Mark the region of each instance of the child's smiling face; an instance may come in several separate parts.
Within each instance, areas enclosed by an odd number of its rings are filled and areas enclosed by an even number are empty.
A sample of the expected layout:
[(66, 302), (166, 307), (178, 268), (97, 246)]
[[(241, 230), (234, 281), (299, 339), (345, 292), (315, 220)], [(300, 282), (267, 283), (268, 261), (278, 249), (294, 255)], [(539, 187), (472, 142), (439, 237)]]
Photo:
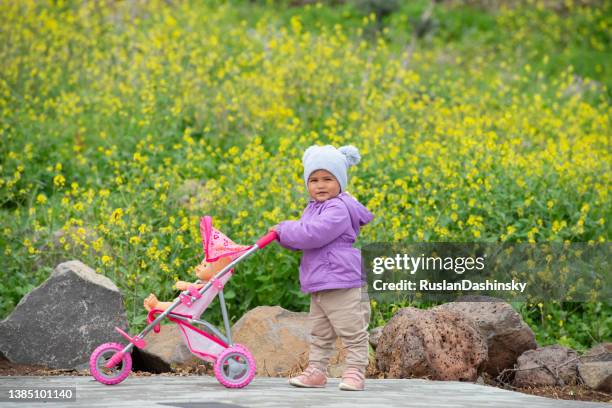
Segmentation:
[(312, 198), (320, 202), (324, 201), (337, 196), (340, 192), (340, 186), (336, 178), (329, 172), (325, 170), (316, 170), (309, 175), (308, 182), (308, 192)]

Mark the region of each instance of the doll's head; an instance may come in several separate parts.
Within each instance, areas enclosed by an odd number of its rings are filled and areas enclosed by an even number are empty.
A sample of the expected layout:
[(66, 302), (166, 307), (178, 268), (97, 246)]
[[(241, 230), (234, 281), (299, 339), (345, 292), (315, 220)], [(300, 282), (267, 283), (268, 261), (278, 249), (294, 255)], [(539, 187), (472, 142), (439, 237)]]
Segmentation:
[(196, 276), (203, 281), (208, 281), (216, 274), (228, 265), (232, 261), (231, 257), (223, 257), (213, 262), (208, 262), (204, 259), (195, 269)]
[(304, 180), (310, 196), (318, 201), (323, 201), (333, 197), (346, 190), (346, 186), (348, 181), (348, 168), (359, 163), (361, 157), (357, 148), (350, 145), (341, 147), (337, 149), (333, 146), (329, 145), (322, 146), (314, 145), (307, 148), (304, 153), (302, 160), (304, 168)]

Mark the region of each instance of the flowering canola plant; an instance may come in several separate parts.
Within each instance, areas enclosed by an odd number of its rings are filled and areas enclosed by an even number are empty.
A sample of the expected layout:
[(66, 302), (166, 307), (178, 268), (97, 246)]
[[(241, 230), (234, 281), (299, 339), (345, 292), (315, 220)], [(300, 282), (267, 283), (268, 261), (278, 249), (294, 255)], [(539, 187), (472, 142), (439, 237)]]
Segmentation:
[[(381, 36), (369, 39), (362, 34), (374, 17), (364, 17), (361, 23), (308, 26), (299, 14), (283, 15), (269, 8), (214, 2), (55, 2), (23, 1), (1, 3), (0, 148), (1, 255), (0, 311), (6, 316), (23, 295), (44, 280), (59, 260), (79, 259), (113, 280), (125, 296), (131, 323), (143, 324), (142, 300), (150, 291), (171, 299), (173, 280), (190, 278), (202, 257), (198, 221), (202, 215), (211, 215), (216, 226), (238, 243), (252, 243), (278, 221), (297, 218), (308, 201), (301, 174), (301, 154), (309, 144), (355, 144), (362, 154), (362, 163), (351, 169), (349, 191), (375, 214), (374, 222), (363, 230), (358, 243), (377, 241), (423, 241), (604, 242), (610, 239), (610, 107), (606, 89), (577, 88), (575, 71), (571, 65), (550, 76), (519, 59), (483, 52), (469, 58), (458, 49), (435, 42), (408, 55)], [(227, 295), (233, 317), (258, 304), (278, 304), (303, 309), (297, 277), (298, 255), (272, 247), (258, 255), (260, 261), (241, 264)], [(528, 34), (513, 10), (503, 10), (495, 19), (521, 42)], [(598, 11), (577, 11), (581, 17), (606, 25)], [(610, 47), (593, 39), (592, 47)], [(314, 14), (321, 5), (306, 8)]]

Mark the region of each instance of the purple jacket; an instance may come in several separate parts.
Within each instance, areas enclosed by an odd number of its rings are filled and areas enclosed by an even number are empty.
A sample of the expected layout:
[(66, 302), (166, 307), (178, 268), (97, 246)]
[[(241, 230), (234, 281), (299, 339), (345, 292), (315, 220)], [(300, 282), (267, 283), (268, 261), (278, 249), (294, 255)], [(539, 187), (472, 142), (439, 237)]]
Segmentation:
[(302, 250), (303, 254), (300, 265), (300, 277), (301, 291), (307, 293), (328, 289), (362, 287), (365, 283), (365, 276), (362, 277), (361, 250), (352, 246), (362, 226), (368, 224), (373, 218), (373, 214), (364, 206), (346, 192), (342, 192), (337, 196), (321, 203), (311, 198), (299, 221), (280, 221), (277, 231), (279, 244), (285, 248), (292, 250)]

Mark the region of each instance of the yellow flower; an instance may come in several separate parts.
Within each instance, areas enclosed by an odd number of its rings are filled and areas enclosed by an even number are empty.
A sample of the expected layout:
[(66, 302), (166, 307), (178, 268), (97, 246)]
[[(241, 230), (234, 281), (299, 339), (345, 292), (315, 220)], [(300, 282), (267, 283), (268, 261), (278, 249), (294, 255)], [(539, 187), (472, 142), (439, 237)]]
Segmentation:
[(95, 251), (98, 252), (102, 249), (103, 241), (103, 239), (101, 238), (99, 238), (94, 241), (93, 241), (92, 245)]
[(63, 175), (59, 174), (60, 175), (56, 175), (53, 180), (54, 185), (58, 187), (63, 187), (66, 181)]
[(122, 217), (124, 213), (122, 208), (116, 208), (111, 215), (109, 219), (110, 224), (113, 224), (117, 222), (121, 221)]
[(47, 201), (47, 197), (43, 194), (42, 193), (37, 195), (36, 201), (41, 204), (45, 204)]

